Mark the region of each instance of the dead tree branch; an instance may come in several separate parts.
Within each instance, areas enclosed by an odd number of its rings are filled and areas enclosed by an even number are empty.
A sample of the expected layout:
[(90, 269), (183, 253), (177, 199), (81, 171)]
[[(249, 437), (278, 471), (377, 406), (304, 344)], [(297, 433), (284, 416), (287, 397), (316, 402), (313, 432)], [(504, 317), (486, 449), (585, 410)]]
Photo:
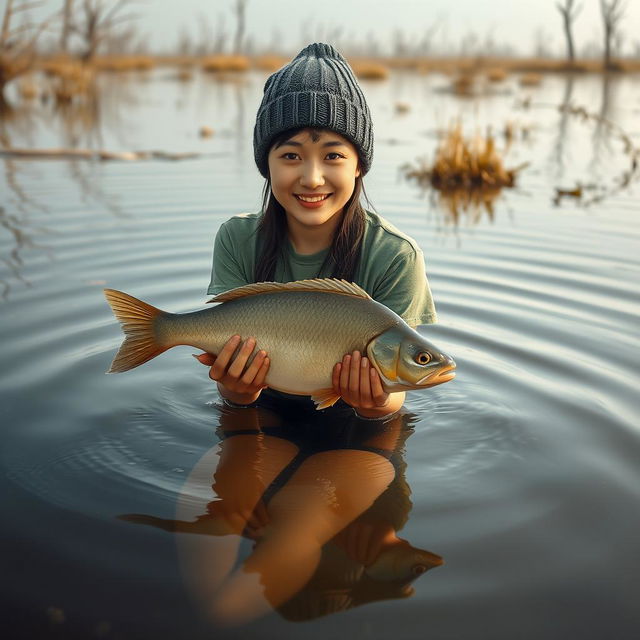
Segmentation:
[(573, 23), (581, 10), (583, 5), (577, 6), (574, 5), (574, 0), (564, 0), (564, 3), (557, 2), (556, 6), (562, 16), (563, 24), (567, 46), (567, 54), (569, 63), (573, 64), (575, 60), (575, 51), (572, 30)]

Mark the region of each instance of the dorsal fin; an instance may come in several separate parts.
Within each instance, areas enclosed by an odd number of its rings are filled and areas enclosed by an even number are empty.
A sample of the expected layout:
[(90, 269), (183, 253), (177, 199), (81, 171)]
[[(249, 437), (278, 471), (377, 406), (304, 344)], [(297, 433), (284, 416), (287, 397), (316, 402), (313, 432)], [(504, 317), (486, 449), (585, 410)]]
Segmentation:
[(369, 294), (356, 284), (344, 280), (332, 278), (324, 279), (311, 279), (288, 282), (289, 283), (263, 282), (242, 286), (217, 295), (209, 301), (209, 303), (226, 302), (240, 298), (267, 293), (295, 291), (315, 291), (335, 293), (361, 298), (370, 299)]

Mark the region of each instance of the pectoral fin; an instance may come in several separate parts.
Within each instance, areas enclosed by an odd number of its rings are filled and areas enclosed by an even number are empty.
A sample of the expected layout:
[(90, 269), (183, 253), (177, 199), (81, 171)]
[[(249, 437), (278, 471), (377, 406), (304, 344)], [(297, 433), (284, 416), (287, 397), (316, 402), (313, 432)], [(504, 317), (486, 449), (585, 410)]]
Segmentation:
[(317, 391), (312, 394), (312, 399), (316, 405), (316, 410), (324, 409), (334, 405), (341, 397), (333, 388), (326, 388)]

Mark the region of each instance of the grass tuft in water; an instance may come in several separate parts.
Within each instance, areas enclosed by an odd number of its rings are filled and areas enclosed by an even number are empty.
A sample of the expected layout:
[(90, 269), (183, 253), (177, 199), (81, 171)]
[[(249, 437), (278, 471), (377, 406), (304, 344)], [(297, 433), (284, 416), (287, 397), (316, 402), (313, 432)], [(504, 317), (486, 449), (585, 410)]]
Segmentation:
[(430, 166), (423, 161), (418, 166), (404, 165), (405, 175), (422, 183), (428, 182), (436, 190), (469, 189), (487, 186), (502, 188), (514, 186), (517, 173), (523, 166), (508, 170), (503, 164), (502, 157), (496, 146), (494, 138), (489, 130), (485, 136), (477, 135), (472, 138), (464, 138), (461, 124), (457, 123), (446, 132), (443, 140), (437, 150), (434, 163)]

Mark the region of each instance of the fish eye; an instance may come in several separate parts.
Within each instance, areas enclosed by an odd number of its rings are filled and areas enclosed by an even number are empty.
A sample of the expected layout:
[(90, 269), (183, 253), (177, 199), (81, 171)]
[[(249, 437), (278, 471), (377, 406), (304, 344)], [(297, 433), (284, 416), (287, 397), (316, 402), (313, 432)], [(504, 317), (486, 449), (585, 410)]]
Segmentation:
[(417, 564), (412, 567), (412, 571), (413, 575), (418, 576), (426, 572), (428, 569), (425, 565)]
[(427, 352), (420, 352), (415, 358), (416, 363), (420, 365), (424, 365), (428, 364), (431, 360), (431, 355)]

